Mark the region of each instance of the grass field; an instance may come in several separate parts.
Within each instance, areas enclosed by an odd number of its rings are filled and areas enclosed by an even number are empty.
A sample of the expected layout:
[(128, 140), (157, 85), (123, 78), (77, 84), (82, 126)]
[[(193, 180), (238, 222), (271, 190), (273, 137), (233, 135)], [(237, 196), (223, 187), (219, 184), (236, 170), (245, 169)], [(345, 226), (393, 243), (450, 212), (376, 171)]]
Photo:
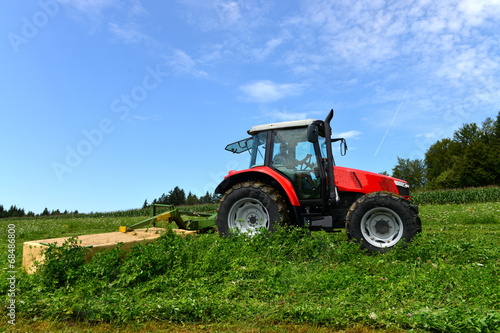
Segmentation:
[[(249, 238), (244, 237), (222, 238), (215, 234), (204, 234), (183, 238), (169, 233), (156, 243), (138, 247), (122, 260), (118, 251), (113, 251), (95, 258), (90, 264), (81, 265), (78, 247), (68, 246), (51, 254), (52, 258), (41, 274), (28, 276), (20, 272), (22, 242), (36, 239), (115, 231), (119, 225), (135, 223), (142, 218), (134, 217), (100, 216), (57, 217), (0, 220), (1, 257), (0, 289), (5, 296), (9, 291), (7, 232), (15, 228), (16, 244), (16, 326), (8, 325), (8, 309), (4, 306), (0, 327), (20, 332), (30, 331), (63, 332), (146, 332), (150, 331), (205, 332), (414, 332), (500, 332), (500, 202), (455, 205), (425, 205), (419, 208), (424, 230), (411, 244), (384, 254), (373, 254), (361, 251), (357, 245), (348, 241), (344, 232), (329, 234), (322, 232), (307, 233), (299, 230), (285, 230)], [(6, 296), (4, 305), (11, 299)]]

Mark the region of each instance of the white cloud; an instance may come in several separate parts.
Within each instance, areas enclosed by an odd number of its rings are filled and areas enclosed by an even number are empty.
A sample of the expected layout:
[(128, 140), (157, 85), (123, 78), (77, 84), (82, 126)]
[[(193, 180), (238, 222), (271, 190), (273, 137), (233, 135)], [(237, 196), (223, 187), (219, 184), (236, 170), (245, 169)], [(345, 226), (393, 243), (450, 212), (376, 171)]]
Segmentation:
[(159, 114), (151, 114), (153, 115), (143, 116), (137, 115), (133, 115), (133, 118), (140, 121), (161, 121), (163, 117)]
[(207, 77), (208, 75), (205, 71), (201, 70), (197, 61), (184, 51), (179, 49), (173, 49), (165, 54), (165, 58), (168, 65), (178, 74), (188, 74), (193, 75), (199, 77)]
[(91, 14), (98, 14), (106, 8), (116, 6), (118, 4), (116, 0), (57, 0), (62, 4), (70, 6), (80, 11), (85, 12)]
[(291, 35), (295, 45), (287, 56), (287, 63), (303, 73), (305, 69), (318, 70), (332, 70), (339, 65), (351, 65), (353, 70), (376, 72), (416, 59), (425, 66), (442, 61), (441, 52), (473, 43), (487, 41), (487, 36), (471, 30), (481, 24), (492, 29), (497, 28), (493, 20), (500, 14), (500, 0), (470, 0), (446, 2), (436, 2), (422, 1), (410, 2), (390, 1), (384, 4), (379, 1), (370, 2), (364, 1), (334, 1), (314, 0), (303, 3), (302, 12), (285, 21), (286, 32)]
[[(420, 88), (419, 98), (442, 101), (450, 95), (448, 108), (472, 106), (477, 102), (494, 103), (499, 101), (500, 47), (496, 18), (500, 16), (500, 0), (458, 0), (437, 2), (426, 0), (405, 1), (391, 0), (320, 0), (298, 1), (279, 9), (259, 0), (178, 0), (176, 9), (190, 26), (194, 40), (199, 33), (204, 41), (193, 40), (193, 48), (183, 45), (181, 51), (177, 45), (158, 47), (140, 20), (147, 12), (138, 0), (59, 0), (78, 10), (97, 14), (109, 8), (126, 15), (113, 15), (107, 26), (112, 35), (129, 44), (143, 44), (164, 55), (175, 72), (203, 77), (209, 76), (204, 69), (227, 63), (252, 64), (259, 63), (299, 77), (320, 87), (329, 79), (328, 86), (340, 85), (329, 91), (366, 89), (367, 93), (355, 103), (359, 105), (388, 102), (398, 99), (401, 90)], [(307, 86), (295, 83), (280, 84), (269, 81), (258, 81), (240, 86), (244, 101), (267, 103), (302, 94)], [(385, 87), (383, 95), (375, 86)], [(404, 86), (392, 89), (395, 83)], [(295, 11), (294, 5), (301, 7)]]
[(265, 119), (270, 119), (270, 121), (275, 122), (291, 121), (296, 120), (302, 120), (307, 118), (307, 113), (300, 113), (285, 111), (276, 110), (272, 110), (267, 112), (263, 115), (267, 118)]
[(362, 132), (355, 130), (350, 130), (352, 131), (348, 131), (336, 134), (335, 132), (333, 135), (335, 137), (349, 139), (351, 139), (359, 137), (361, 134), (362, 136)]
[(436, 133), (432, 132), (428, 132), (430, 133), (417, 134), (416, 137), (417, 138), (432, 139), (433, 141), (436, 137)]
[(109, 31), (115, 35), (118, 38), (127, 44), (138, 44), (144, 42), (153, 42), (151, 37), (141, 32), (139, 28), (136, 24), (129, 23), (124, 26), (120, 26), (118, 23), (110, 22), (109, 21), (108, 26)]
[(91, 31), (94, 32), (105, 26), (112, 35), (127, 44), (138, 44), (144, 42), (151, 44), (157, 44), (152, 37), (141, 31), (141, 25), (139, 20), (149, 13), (144, 8), (140, 0), (57, 0), (67, 7), (72, 18), (89, 26)]
[(278, 47), (284, 43), (283, 39), (281, 38), (272, 38), (266, 42), (264, 47), (262, 48), (255, 48), (252, 52), (255, 58), (259, 60), (261, 60), (267, 57)]
[(220, 0), (210, 1), (188, 0), (177, 0), (182, 6), (182, 15), (185, 21), (194, 27), (203, 31), (228, 29), (232, 32), (237, 31), (241, 32), (246, 31), (262, 18), (262, 11), (267, 7), (260, 0)]
[(218, 14), (219, 20), (223, 25), (229, 26), (234, 24), (240, 20), (242, 16), (239, 5), (236, 1), (218, 1), (215, 3), (215, 7)]
[(475, 26), (479, 25), (483, 23), (485, 19), (492, 17), (496, 17), (500, 12), (500, 7), (499, 9), (500, 1), (498, 0), (464, 0), (459, 3), (457, 8), (463, 13), (464, 20), (465, 20), (471, 25)]
[(139, 1), (141, 0), (131, 0), (128, 11), (128, 13), (130, 16), (134, 16), (148, 14), (147, 10), (143, 7), (141, 2)]
[(240, 87), (240, 89), (245, 95), (245, 100), (251, 102), (265, 103), (274, 102), (288, 97), (300, 95), (302, 93), (306, 86), (305, 84), (290, 83), (284, 84), (279, 84), (268, 80), (264, 80), (251, 83)]
[[(500, 51), (498, 21), (500, 14), (500, 0), (462, 0), (437, 2), (425, 0), (405, 2), (393, 0), (386, 1), (340, 0), (312, 0), (302, 3), (301, 10), (282, 22), (282, 36), (287, 36), (280, 48), (284, 52), (282, 64), (291, 72), (317, 82), (329, 75), (339, 87), (332, 90), (354, 93), (355, 89), (363, 93), (359, 99), (349, 101), (358, 108), (364, 105), (384, 116), (385, 123), (391, 120), (404, 91), (409, 88), (411, 100), (406, 102), (402, 111), (396, 119), (397, 124), (419, 133), (441, 126), (448, 127), (470, 121), (473, 114), (495, 109), (500, 101)], [(352, 80), (357, 83), (352, 87), (345, 83)], [(382, 110), (392, 110), (386, 115)]]
[[(196, 60), (186, 51), (170, 46), (155, 38), (145, 30), (145, 20), (150, 13), (144, 8), (140, 0), (60, 0), (75, 11), (81, 20), (82, 13), (87, 16), (96, 27), (108, 17), (113, 18), (106, 22), (107, 29), (115, 39), (127, 44), (132, 44), (142, 46), (144, 50), (162, 58), (165, 60), (165, 64), (171, 67), (176, 74), (187, 74), (199, 77), (206, 77), (209, 75), (199, 67), (200, 62)], [(237, 3), (220, 1), (216, 3), (221, 16), (228, 22), (239, 19)], [(101, 12), (107, 9), (114, 9), (112, 15), (101, 16)]]
[(129, 16), (139, 15), (147, 13), (142, 4), (140, 0), (56, 0), (60, 3), (67, 6), (88, 14), (100, 14), (104, 10), (109, 8), (122, 9)]

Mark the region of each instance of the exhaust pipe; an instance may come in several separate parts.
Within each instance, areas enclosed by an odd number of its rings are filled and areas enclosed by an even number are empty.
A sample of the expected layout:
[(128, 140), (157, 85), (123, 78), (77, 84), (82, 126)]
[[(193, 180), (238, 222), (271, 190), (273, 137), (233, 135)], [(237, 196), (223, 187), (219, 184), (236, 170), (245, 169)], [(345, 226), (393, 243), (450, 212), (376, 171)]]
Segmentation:
[(326, 146), (328, 165), (326, 172), (328, 181), (328, 204), (331, 206), (335, 205), (339, 199), (337, 190), (335, 186), (334, 177), (333, 161), (332, 144), (332, 137), (331, 139), (332, 133), (330, 123), (334, 115), (334, 111), (335, 110), (331, 109), (324, 121), (325, 129), (325, 134)]

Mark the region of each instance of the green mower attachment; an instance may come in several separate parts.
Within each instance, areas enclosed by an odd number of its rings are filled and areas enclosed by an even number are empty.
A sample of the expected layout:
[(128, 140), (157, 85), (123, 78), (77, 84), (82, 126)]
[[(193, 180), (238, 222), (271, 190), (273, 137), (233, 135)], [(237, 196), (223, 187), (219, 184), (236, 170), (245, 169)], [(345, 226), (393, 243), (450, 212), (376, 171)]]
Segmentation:
[[(180, 211), (172, 205), (154, 204), (150, 207), (152, 217), (129, 226), (119, 226), (119, 232), (129, 232), (139, 228), (148, 228), (152, 226), (156, 228), (156, 222), (161, 221), (168, 221), (168, 223), (175, 222), (179, 229), (190, 230), (201, 230), (215, 227), (215, 214), (199, 213), (187, 211)], [(200, 218), (202, 219), (183, 220), (182, 216), (187, 216)], [(157, 215), (157, 208), (165, 208), (168, 210)]]

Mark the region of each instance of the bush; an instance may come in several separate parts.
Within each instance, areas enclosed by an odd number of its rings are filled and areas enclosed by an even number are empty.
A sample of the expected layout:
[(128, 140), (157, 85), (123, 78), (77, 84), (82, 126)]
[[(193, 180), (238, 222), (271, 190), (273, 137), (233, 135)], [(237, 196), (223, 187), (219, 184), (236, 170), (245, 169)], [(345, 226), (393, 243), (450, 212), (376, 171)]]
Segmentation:
[(80, 278), (80, 271), (85, 261), (84, 257), (87, 251), (84, 247), (80, 246), (76, 237), (72, 237), (65, 241), (60, 247), (56, 243), (50, 244), (44, 253), (45, 257), (45, 261), (42, 263), (36, 263), (36, 267), (38, 271), (37, 276), (39, 285), (44, 289), (52, 290), (63, 287), (68, 287)]

